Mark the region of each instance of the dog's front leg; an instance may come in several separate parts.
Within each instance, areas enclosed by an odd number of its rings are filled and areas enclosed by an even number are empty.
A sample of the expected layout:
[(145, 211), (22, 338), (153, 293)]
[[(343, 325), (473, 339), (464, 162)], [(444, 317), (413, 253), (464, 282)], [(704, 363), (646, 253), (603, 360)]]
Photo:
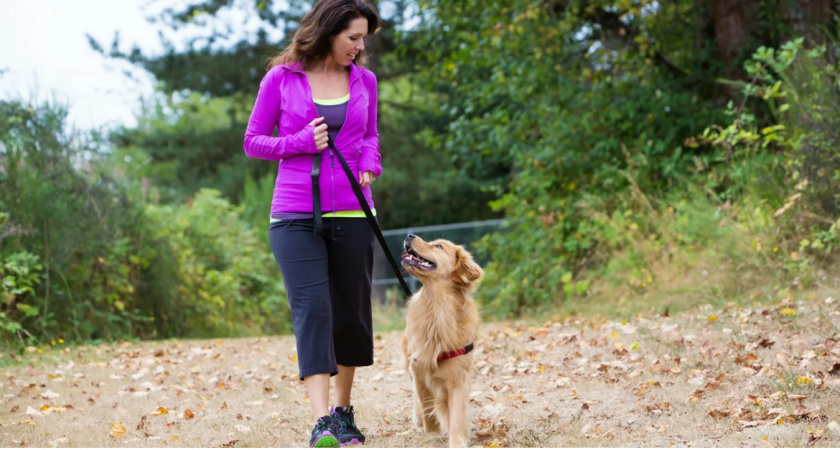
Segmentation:
[(468, 392), (469, 388), (466, 384), (455, 388), (450, 391), (448, 399), (449, 413), (448, 421), (449, 437), (449, 446), (455, 448), (467, 447), (469, 441), (468, 408), (469, 396)]
[(435, 434), (440, 433), (440, 424), (434, 412), (434, 398), (432, 393), (421, 376), (416, 372), (414, 373), (415, 395), (415, 412), (414, 423), (419, 426), (418, 422), (422, 421), (424, 431), (428, 434)]

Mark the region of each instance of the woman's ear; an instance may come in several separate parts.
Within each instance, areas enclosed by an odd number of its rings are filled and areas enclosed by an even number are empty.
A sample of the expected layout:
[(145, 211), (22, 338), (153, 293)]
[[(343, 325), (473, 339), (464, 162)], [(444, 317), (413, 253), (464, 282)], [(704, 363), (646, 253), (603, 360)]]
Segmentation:
[(456, 261), (455, 266), (451, 274), (451, 279), (458, 283), (465, 284), (469, 284), (482, 278), (484, 273), (480, 266), (474, 262), (470, 254), (459, 245), (456, 249)]

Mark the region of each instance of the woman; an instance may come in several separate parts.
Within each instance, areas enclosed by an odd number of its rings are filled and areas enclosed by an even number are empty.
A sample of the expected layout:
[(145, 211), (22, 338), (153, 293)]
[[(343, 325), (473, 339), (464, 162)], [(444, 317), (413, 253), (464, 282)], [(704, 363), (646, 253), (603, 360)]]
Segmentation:
[[(284, 278), (294, 325), (300, 374), (308, 392), (315, 422), (310, 441), (310, 447), (331, 447), (364, 442), (365, 438), (355, 425), (350, 396), (356, 367), (373, 365), (372, 313), (370, 299), (374, 236), (335, 151), (341, 152), (360, 184), (369, 206), (373, 210), (370, 186), (381, 173), (377, 123), (377, 82), (373, 73), (361, 67), (364, 59), (364, 37), (378, 31), (379, 18), (374, 9), (362, 0), (320, 0), (302, 19), (290, 45), (270, 61), (269, 70), (262, 81), (245, 135), (244, 150), (249, 157), (279, 161), (271, 211), (269, 238), (274, 255)], [(315, 201), (320, 201), (323, 230), (316, 229)], [(330, 376), (335, 376), (335, 400), (333, 408), (329, 408)], [(279, 136), (272, 137), (276, 127)]]

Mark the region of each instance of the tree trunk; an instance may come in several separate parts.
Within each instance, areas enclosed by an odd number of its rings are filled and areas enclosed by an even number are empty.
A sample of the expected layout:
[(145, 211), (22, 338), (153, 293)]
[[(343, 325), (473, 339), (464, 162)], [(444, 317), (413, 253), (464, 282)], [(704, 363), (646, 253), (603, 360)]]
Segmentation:
[(798, 36), (804, 37), (806, 46), (811, 47), (827, 43), (829, 30), (832, 25), (832, 19), (835, 9), (835, 2), (831, 0), (780, 0), (780, 7), (785, 24), (790, 29), (790, 34), (785, 36), (785, 40)]
[(743, 72), (736, 65), (740, 55), (747, 45), (751, 36), (758, 31), (758, 14), (760, 7), (756, 0), (713, 0), (713, 11), (718, 54), (720, 59), (726, 65), (726, 76), (731, 79), (742, 78)]

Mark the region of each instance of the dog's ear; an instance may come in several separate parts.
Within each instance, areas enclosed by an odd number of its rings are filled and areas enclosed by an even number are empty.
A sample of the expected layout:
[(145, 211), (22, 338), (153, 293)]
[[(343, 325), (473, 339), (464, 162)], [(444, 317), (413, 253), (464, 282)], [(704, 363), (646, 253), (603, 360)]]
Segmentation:
[(459, 245), (456, 249), (456, 259), (455, 266), (451, 274), (451, 279), (457, 283), (466, 284), (477, 281), (483, 277), (484, 273), (480, 266), (474, 262), (470, 254)]

